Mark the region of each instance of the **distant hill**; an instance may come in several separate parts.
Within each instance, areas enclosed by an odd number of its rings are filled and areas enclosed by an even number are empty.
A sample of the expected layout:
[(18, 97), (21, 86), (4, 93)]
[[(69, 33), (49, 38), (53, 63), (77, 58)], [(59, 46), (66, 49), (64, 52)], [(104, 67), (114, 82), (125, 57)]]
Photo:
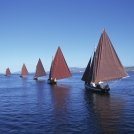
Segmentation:
[(12, 74), (20, 74), (21, 72), (22, 71), (18, 71), (16, 72), (12, 72)]
[[(69, 68), (71, 72), (84, 72), (85, 70), (85, 68), (73, 67), (71, 67)], [(134, 66), (130, 66), (132, 67), (124, 67), (126, 71), (134, 71)], [(20, 74), (22, 72), (20, 71), (16, 71), (18, 72), (14, 72), (11, 74)], [(35, 74), (35, 72), (28, 72), (31, 74)], [(46, 71), (47, 74), (49, 74), (49, 71)], [(4, 74), (2, 73), (0, 73), (0, 74)]]
[[(14, 72), (11, 74), (21, 74), (21, 71), (16, 71), (18, 72)], [(35, 74), (35, 72), (29, 72), (29, 74)]]
[(84, 72), (85, 70), (85, 68), (72, 67), (69, 68), (71, 72)]
[[(85, 70), (85, 68), (72, 67), (69, 68), (71, 72), (84, 72)], [(134, 66), (130, 66), (132, 67), (124, 67), (126, 71), (134, 71)]]
[(130, 66), (132, 67), (124, 67), (126, 71), (134, 71), (134, 66)]

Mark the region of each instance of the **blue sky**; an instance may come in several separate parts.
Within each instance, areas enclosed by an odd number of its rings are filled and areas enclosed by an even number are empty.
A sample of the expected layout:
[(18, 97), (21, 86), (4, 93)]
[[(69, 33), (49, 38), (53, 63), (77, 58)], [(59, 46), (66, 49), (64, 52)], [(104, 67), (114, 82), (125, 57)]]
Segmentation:
[(133, 53), (134, 47), (134, 0), (69, 0), (0, 0), (0, 72), (4, 73), (8, 66), (12, 72), (20, 71), (23, 63), (25, 63), (29, 72), (34, 72), (39, 58), (40, 58), (43, 64), (46, 71), (49, 71), (50, 66), (52, 58), (55, 54), (58, 46), (60, 46), (69, 67), (86, 67), (89, 59), (94, 49), (94, 45), (99, 43), (98, 42), (101, 34), (104, 28), (105, 28), (116, 51), (121, 61), (124, 66), (134, 66), (134, 57)]

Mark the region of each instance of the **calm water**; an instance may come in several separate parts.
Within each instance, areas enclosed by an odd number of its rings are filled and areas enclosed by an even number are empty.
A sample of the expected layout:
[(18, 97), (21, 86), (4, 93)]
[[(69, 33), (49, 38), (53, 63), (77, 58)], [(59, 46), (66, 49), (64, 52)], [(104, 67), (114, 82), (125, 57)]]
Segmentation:
[(0, 75), (0, 134), (3, 133), (7, 134), (10, 133), (15, 134), (24, 133), (53, 134), (83, 134), (110, 133), (134, 133), (134, 72), (129, 72), (130, 77), (117, 82), (112, 87), (109, 94), (101, 94), (95, 93), (88, 91), (84, 88), (84, 83), (85, 82), (81, 81), (82, 73), (74, 73), (72, 78), (58, 81), (58, 84), (54, 86), (47, 84), (47, 80), (48, 76), (42, 78), (38, 81), (33, 81), (33, 75), (29, 75), (25, 78), (20, 78), (19, 75), (12, 75), (9, 77), (5, 77), (4, 75)]

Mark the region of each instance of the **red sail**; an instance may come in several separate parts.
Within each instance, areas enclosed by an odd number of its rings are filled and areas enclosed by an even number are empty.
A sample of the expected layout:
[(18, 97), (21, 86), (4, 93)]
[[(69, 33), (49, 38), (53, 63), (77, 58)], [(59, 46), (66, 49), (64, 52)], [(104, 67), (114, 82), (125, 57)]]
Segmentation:
[(56, 53), (56, 54), (52, 63), (51, 70), (50, 69), (51, 74), (51, 78), (54, 79), (56, 78), (57, 80), (60, 79), (71, 77), (72, 75), (68, 67), (63, 55), (61, 50), (59, 46)]
[(21, 75), (27, 75), (28, 73), (28, 71), (25, 65), (26, 64), (23, 64), (22, 69)]
[(10, 69), (8, 67), (6, 70), (6, 76), (11, 74)]
[(41, 61), (39, 57), (39, 60), (36, 67), (36, 72), (35, 77), (39, 77), (47, 75), (46, 74), (46, 73), (43, 66)]
[(105, 30), (104, 30), (102, 34), (101, 35), (98, 45), (95, 55), (94, 67), (94, 71), (93, 75), (94, 75), (93, 81), (96, 83), (98, 83), (100, 81), (106, 82), (107, 81), (119, 79), (124, 77), (128, 76), (128, 75), (122, 65), (118, 57), (110, 40)]

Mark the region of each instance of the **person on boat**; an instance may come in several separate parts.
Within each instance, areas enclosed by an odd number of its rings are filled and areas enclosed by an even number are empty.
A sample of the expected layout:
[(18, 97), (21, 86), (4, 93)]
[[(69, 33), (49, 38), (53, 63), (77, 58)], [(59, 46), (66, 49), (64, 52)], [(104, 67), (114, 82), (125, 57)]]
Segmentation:
[(96, 86), (94, 82), (92, 82), (89, 84), (93, 87), (97, 87)]
[(55, 82), (54, 81), (51, 77), (51, 82)]
[(100, 81), (97, 85), (99, 85), (97, 86), (103, 89), (104, 87), (104, 83)]
[(56, 82), (56, 77), (54, 80), (55, 84)]

